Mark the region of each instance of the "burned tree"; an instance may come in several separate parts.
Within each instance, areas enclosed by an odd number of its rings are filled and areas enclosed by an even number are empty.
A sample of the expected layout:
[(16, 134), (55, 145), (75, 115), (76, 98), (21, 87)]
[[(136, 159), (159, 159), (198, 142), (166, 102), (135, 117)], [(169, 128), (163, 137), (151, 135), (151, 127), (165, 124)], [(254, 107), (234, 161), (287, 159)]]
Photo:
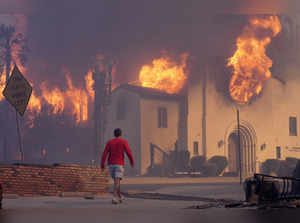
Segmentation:
[[(26, 39), (24, 37), (22, 33), (16, 33), (15, 27), (10, 25), (7, 26), (2, 24), (0, 27), (0, 75), (2, 74), (5, 67), (6, 81), (7, 85), (12, 68), (14, 64), (20, 63), (20, 65), (25, 66), (27, 59), (27, 54), (29, 50)], [(9, 136), (14, 135), (9, 131), (15, 131), (10, 127), (13, 119), (12, 117), (12, 113), (8, 104), (4, 104), (5, 108), (1, 110), (5, 111), (2, 115), (5, 124), (5, 134), (3, 134), (3, 144), (5, 159), (7, 159), (8, 148), (9, 146), (9, 142), (14, 141), (11, 139), (9, 139)]]
[(6, 26), (2, 24), (0, 27), (0, 72), (1, 74), (5, 66), (6, 78), (6, 83), (8, 81), (12, 65), (18, 61), (20, 62), (23, 67), (26, 64), (27, 60), (27, 54), (29, 51), (27, 44), (27, 42), (23, 35), (23, 34), (20, 33), (16, 34), (16, 29), (12, 26)]
[(101, 70), (98, 64), (97, 66), (96, 64), (93, 75), (94, 85), (95, 96), (94, 103), (94, 131), (95, 143), (94, 156), (96, 161), (98, 161), (104, 149), (104, 135), (106, 127), (106, 117), (108, 105), (110, 104), (110, 97), (112, 90), (112, 74), (113, 66), (115, 65), (115, 61), (112, 60), (108, 62), (104, 61), (104, 66)]

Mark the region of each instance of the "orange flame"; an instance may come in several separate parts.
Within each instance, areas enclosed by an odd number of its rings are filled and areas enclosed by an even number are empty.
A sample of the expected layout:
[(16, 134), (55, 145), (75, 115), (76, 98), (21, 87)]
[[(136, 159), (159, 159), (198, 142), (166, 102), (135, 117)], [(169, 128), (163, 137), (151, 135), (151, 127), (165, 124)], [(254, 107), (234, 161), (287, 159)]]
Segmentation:
[(35, 95), (34, 91), (33, 91), (30, 98), (28, 105), (29, 110), (34, 111), (36, 111), (38, 114), (41, 110), (41, 106), (42, 107), (40, 99)]
[(94, 100), (94, 91), (93, 87), (94, 85), (94, 81), (92, 75), (93, 77), (93, 72), (90, 70), (85, 77), (86, 88), (92, 100)]
[(273, 64), (272, 60), (266, 55), (266, 47), (271, 43), (272, 39), (278, 35), (281, 31), (281, 25), (278, 16), (270, 16), (266, 17), (255, 17), (251, 18), (249, 24), (244, 29), (242, 34), (238, 37), (236, 45), (237, 45), (237, 49), (234, 55), (229, 60), (227, 65), (228, 67), (233, 66), (233, 72), (229, 87), (229, 90), (232, 98), (239, 103), (247, 103), (254, 96), (260, 94), (263, 88), (263, 83), (271, 77), (271, 73), (270, 69)]
[(53, 107), (53, 111), (51, 111), (55, 114), (64, 110), (64, 106), (65, 102), (63, 93), (57, 88), (55, 88), (52, 90), (51, 91), (47, 89), (46, 84), (44, 81), (41, 86), (42, 93), (42, 97), (47, 103)]
[(72, 105), (73, 109), (73, 113), (76, 117), (76, 121), (78, 122), (83, 121), (87, 121), (88, 119), (88, 95), (84, 90), (75, 88), (70, 77), (70, 74), (66, 74), (67, 82), (68, 86), (68, 90), (66, 91), (66, 95), (70, 101)]
[(155, 88), (166, 92), (170, 94), (179, 93), (183, 87), (187, 78), (185, 71), (187, 60), (188, 54), (184, 53), (186, 54), (181, 55), (181, 62), (182, 63), (178, 64), (172, 61), (170, 57), (166, 56), (153, 60), (152, 66), (148, 65), (144, 65), (141, 70), (139, 76), (139, 81), (143, 87)]
[(5, 86), (5, 82), (6, 78), (4, 72), (3, 72), (0, 77), (0, 100), (1, 102), (4, 98), (3, 93)]

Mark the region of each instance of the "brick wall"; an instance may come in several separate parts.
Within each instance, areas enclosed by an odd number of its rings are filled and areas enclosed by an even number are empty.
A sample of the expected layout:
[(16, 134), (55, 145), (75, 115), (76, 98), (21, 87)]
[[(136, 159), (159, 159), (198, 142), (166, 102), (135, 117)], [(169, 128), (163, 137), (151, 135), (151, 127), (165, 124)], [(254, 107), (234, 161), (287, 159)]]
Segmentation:
[(102, 194), (108, 192), (108, 171), (102, 172), (99, 167), (72, 165), (43, 166), (33, 165), (0, 165), (0, 184), (2, 184), (3, 189), (3, 193), (10, 194), (17, 194), (20, 196), (56, 196), (63, 192), (88, 192), (92, 194)]

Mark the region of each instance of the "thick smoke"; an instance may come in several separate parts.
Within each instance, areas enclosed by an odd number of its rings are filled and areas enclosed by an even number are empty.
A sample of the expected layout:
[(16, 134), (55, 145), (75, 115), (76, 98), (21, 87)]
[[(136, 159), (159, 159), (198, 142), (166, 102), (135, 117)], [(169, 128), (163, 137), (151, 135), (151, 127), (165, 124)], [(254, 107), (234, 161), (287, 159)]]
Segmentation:
[[(29, 70), (29, 76), (37, 82), (47, 80), (63, 87), (64, 77), (62, 70), (65, 68), (69, 69), (75, 82), (83, 81), (83, 77), (87, 70), (92, 57), (99, 53), (113, 56), (118, 58), (117, 78), (118, 82), (124, 82), (137, 80), (139, 70), (143, 64), (151, 62), (153, 58), (158, 56), (162, 50), (168, 50), (177, 53), (187, 52), (199, 59), (193, 62), (203, 63), (209, 55), (227, 55), (228, 51), (222, 52), (225, 40), (230, 47), (234, 42), (234, 37), (238, 35), (238, 31), (244, 24), (243, 19), (236, 21), (236, 17), (232, 18), (230, 22), (236, 23), (236, 33), (231, 32), (223, 19), (219, 15), (233, 13), (275, 13), (287, 11), (291, 8), (295, 8), (293, 0), (287, 1), (274, 0), (264, 1), (257, 0), (253, 1), (228, 0), (224, 1), (218, 0), (202, 1), (194, 0), (190, 1), (174, 0), (155, 1), (143, 0), (133, 0), (129, 1), (117, 0), (113, 1), (97, 0), (84, 1), (80, 0), (56, 0), (52, 1), (46, 0), (3, 0), (1, 13), (23, 13), (28, 15), (28, 36), (31, 48)], [(219, 38), (223, 38), (223, 42)]]

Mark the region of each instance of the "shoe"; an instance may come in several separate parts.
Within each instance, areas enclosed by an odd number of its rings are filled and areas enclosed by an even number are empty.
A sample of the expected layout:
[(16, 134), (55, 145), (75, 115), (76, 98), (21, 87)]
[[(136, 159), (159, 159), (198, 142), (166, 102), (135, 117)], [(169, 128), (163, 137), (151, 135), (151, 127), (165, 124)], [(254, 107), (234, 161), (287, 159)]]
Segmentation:
[(119, 199), (120, 204), (121, 203), (125, 200), (124, 196), (121, 195)]
[(117, 199), (113, 198), (112, 200), (112, 204), (118, 204), (119, 203)]

